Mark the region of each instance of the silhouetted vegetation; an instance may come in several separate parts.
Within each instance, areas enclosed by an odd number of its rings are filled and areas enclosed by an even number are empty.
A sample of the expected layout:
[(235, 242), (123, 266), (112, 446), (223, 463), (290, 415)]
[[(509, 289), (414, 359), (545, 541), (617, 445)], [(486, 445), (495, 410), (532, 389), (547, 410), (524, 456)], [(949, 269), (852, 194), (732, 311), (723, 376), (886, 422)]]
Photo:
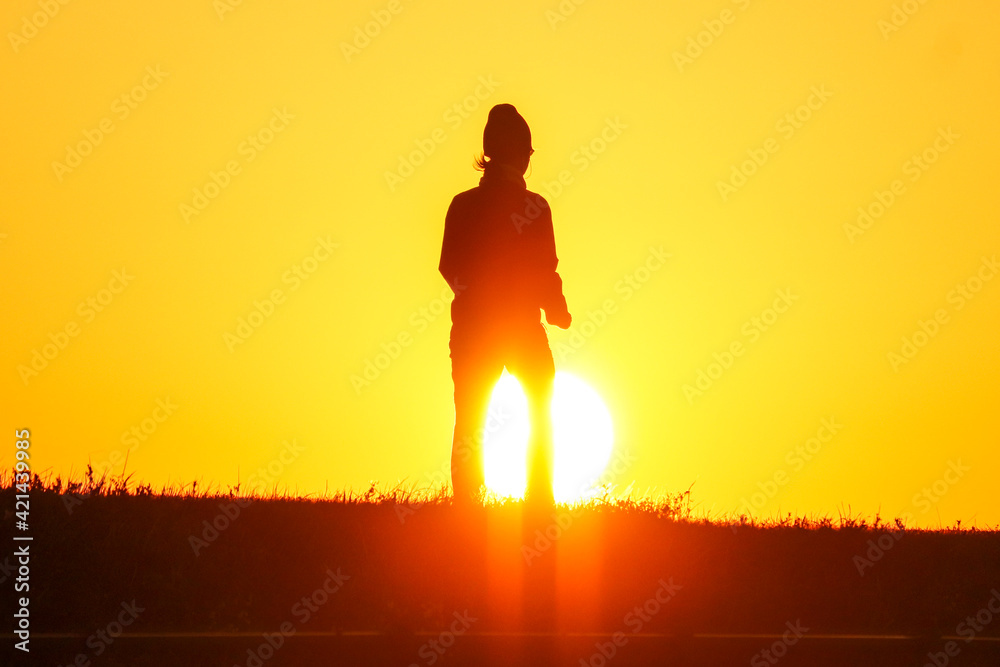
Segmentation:
[[(631, 632), (629, 613), (654, 598), (665, 584), (673, 587), (672, 597), (640, 624), (641, 632), (688, 636), (704, 633), (779, 633), (798, 620), (812, 633), (913, 634), (935, 641), (982, 608), (1000, 585), (1000, 532), (959, 526), (935, 531), (910, 529), (901, 522), (855, 516), (759, 520), (744, 516), (727, 520), (696, 517), (689, 491), (653, 499), (614, 499), (608, 494), (576, 507), (558, 506), (547, 512), (529, 512), (519, 502), (494, 500), (477, 509), (454, 509), (445, 491), (396, 488), (338, 492), (324, 497), (298, 497), (273, 489), (263, 493), (201, 488), (196, 484), (156, 491), (129, 478), (95, 479), (91, 473), (79, 483), (35, 476), (30, 494), (32, 549), (31, 611), (33, 631), (91, 633), (112, 621), (124, 603), (133, 601), (144, 609), (133, 627), (142, 631), (222, 631), (277, 632), (284, 622), (306, 631), (376, 631), (401, 638), (449, 627), (459, 613), (475, 617), (475, 632)], [(326, 585), (328, 599), (307, 614), (297, 604)], [(10, 476), (3, 481), (4, 507), (14, 507)], [(980, 636), (1000, 636), (1000, 621), (985, 626)], [(13, 517), (5, 513), (5, 530), (13, 533)], [(70, 652), (85, 650), (81, 639)]]

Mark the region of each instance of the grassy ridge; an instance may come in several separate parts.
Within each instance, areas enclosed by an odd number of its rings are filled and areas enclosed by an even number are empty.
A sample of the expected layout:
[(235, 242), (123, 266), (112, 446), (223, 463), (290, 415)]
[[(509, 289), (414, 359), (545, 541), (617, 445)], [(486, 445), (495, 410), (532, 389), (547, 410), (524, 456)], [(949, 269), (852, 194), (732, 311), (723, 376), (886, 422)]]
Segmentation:
[[(246, 497), (237, 492), (175, 492), (100, 480), (73, 485), (37, 479), (31, 491), (32, 576), (30, 597), (34, 632), (92, 632), (107, 625), (132, 600), (143, 609), (133, 628), (145, 631), (278, 631), (286, 622), (299, 631), (372, 630), (402, 634), (453, 627), (462, 615), (479, 632), (544, 629), (579, 632), (708, 633), (779, 633), (796, 621), (813, 633), (900, 633), (934, 637), (954, 634), (962, 620), (983, 608), (1000, 584), (1000, 533), (978, 530), (926, 531), (854, 519), (750, 523), (695, 520), (684, 495), (653, 501), (596, 502), (581, 508), (558, 507), (545, 512), (528, 512), (517, 502), (464, 511), (452, 507), (444, 495), (420, 497), (398, 491), (314, 500), (284, 497)], [(12, 508), (14, 491), (7, 480), (1, 492), (5, 508)], [(1000, 622), (993, 622), (977, 634), (1000, 637)], [(13, 517), (5, 512), (5, 530), (13, 531)]]

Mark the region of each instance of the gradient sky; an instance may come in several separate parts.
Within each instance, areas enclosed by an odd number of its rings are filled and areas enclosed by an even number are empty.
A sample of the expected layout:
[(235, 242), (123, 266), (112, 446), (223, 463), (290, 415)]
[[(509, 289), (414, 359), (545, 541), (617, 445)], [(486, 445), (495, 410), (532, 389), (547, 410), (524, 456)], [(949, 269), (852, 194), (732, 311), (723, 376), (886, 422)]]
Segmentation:
[[(560, 269), (574, 324), (567, 332), (549, 328), (557, 366), (585, 380), (603, 396), (615, 421), (616, 450), (630, 462), (613, 483), (640, 493), (691, 490), (701, 511), (725, 513), (908, 515), (914, 525), (1000, 524), (995, 491), (1000, 458), (1000, 386), (997, 168), (1000, 10), (988, 3), (703, 1), (546, 3), (290, 2), (52, 3), (9, 0), (0, 11), (5, 150), (0, 175), (0, 309), (3, 313), (2, 394), (5, 429), (31, 428), (34, 470), (79, 475), (88, 462), (118, 472), (128, 451), (128, 472), (152, 484), (264, 482), (307, 493), (379, 483), (429, 484), (447, 471), (453, 416), (446, 284), (437, 272), (444, 217), (452, 195), (477, 184), (472, 164), (491, 105), (513, 102), (531, 125), (535, 151), (527, 182), (552, 204)], [(408, 343), (368, 385), (353, 381), (401, 336)], [(13, 436), (0, 461), (12, 462)]]

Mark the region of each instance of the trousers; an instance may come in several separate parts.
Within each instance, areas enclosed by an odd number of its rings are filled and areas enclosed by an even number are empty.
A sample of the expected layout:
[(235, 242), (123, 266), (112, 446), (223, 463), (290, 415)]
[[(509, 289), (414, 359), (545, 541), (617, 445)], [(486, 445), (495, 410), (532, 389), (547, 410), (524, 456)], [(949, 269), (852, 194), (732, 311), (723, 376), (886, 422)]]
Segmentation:
[(450, 351), (456, 416), (451, 459), (452, 483), (456, 499), (463, 500), (477, 497), (484, 482), (483, 453), (484, 429), (492, 391), (505, 368), (519, 381), (526, 395), (531, 423), (528, 453), (528, 499), (552, 503), (552, 463), (553, 453), (550, 408), (555, 372), (554, 363), (546, 332), (539, 319), (533, 322), (453, 323), (450, 340)]

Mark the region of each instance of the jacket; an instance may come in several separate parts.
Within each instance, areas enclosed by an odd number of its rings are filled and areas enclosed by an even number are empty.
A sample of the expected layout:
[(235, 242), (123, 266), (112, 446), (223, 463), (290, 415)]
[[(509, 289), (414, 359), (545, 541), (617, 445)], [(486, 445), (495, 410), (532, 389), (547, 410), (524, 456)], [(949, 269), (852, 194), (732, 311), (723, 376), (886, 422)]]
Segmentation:
[(544, 309), (549, 317), (566, 312), (567, 308), (562, 289), (562, 281), (556, 270), (558, 262), (550, 207), (542, 196), (526, 189), (523, 177), (501, 164), (489, 162), (479, 185), (455, 196), (447, 211), (439, 270), (456, 295), (451, 309), (453, 322), (489, 322), (495, 320), (527, 324), (540, 322), (539, 309)]

